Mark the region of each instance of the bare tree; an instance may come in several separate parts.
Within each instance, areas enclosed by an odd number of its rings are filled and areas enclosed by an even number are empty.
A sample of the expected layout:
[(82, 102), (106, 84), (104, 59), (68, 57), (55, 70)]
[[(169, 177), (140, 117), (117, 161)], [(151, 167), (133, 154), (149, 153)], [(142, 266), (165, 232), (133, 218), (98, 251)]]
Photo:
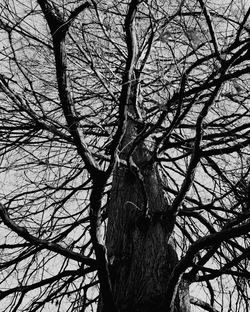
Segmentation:
[(0, 57), (1, 63), (0, 86), (0, 132), (1, 178), (0, 297), (2, 311), (75, 311), (132, 312), (249, 311), (249, 271), (250, 193), (249, 180), (250, 162), (250, 86), (249, 82), (250, 60), (249, 18), (250, 10), (244, 1), (227, 1), (223, 4), (214, 1), (130, 0), (119, 1), (19, 0), (2, 0), (0, 7)]

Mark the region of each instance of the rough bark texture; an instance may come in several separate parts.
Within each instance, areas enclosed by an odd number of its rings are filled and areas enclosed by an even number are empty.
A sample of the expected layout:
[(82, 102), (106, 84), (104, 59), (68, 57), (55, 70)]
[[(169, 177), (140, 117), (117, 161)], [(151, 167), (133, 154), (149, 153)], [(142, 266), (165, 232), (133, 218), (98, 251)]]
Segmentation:
[[(149, 208), (150, 220), (145, 219), (143, 215), (144, 203), (142, 185), (137, 177), (131, 173), (127, 167), (120, 165), (114, 173), (113, 183), (108, 214), (109, 218), (106, 243), (110, 265), (111, 279), (115, 303), (119, 312), (166, 312), (165, 304), (167, 296), (166, 291), (168, 280), (173, 268), (178, 260), (173, 244), (171, 242), (171, 235), (173, 227), (173, 219), (169, 213), (168, 204), (164, 196), (159, 178), (155, 166), (142, 168), (144, 154), (137, 151), (136, 155), (138, 165), (140, 166), (144, 179)], [(185, 312), (189, 311), (188, 287), (182, 282), (175, 303), (175, 311)]]
[[(175, 307), (173, 311), (166, 311), (166, 303), (169, 302), (166, 291), (170, 275), (178, 260), (174, 247), (171, 241), (171, 236), (175, 219), (171, 213), (170, 208), (164, 195), (161, 183), (156, 166), (149, 162), (151, 158), (150, 147), (145, 145), (142, 141), (135, 139), (141, 138), (141, 132), (137, 107), (138, 107), (139, 77), (132, 71), (134, 64), (133, 58), (134, 50), (131, 46), (131, 59), (128, 63), (120, 101), (124, 110), (124, 133), (119, 148), (120, 152), (119, 156), (121, 160), (117, 165), (113, 175), (113, 181), (108, 210), (108, 225), (106, 241), (108, 260), (110, 264), (110, 274), (114, 301), (119, 312), (189, 312), (189, 299), (187, 286), (181, 281), (175, 302)], [(132, 31), (129, 24), (128, 36), (132, 36)], [(149, 218), (144, 216), (147, 209)], [(99, 311), (103, 310), (99, 304)], [(133, 169), (131, 163), (136, 166)]]

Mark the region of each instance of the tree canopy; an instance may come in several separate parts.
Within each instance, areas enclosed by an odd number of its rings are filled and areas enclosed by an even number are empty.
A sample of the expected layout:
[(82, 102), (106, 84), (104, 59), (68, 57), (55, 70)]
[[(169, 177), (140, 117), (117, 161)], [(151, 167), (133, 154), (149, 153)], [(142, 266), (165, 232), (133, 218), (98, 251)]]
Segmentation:
[(73, 1), (65, 0), (2, 0), (0, 6), (0, 155), (1, 159), (0, 226), (0, 293), (1, 305), (5, 311), (96, 311), (100, 291), (104, 300), (109, 298), (111, 288), (109, 280), (109, 264), (113, 260), (107, 258), (105, 246), (112, 183), (119, 167), (126, 167), (142, 183), (144, 207), (139, 207), (134, 203), (126, 203), (136, 210), (145, 210), (146, 218), (148, 200), (140, 167), (133, 156), (142, 144), (149, 151), (145, 163), (156, 167), (165, 198), (173, 219), (171, 239), (179, 258), (171, 275), (167, 291), (172, 299), (181, 278), (190, 286), (191, 311), (228, 311), (241, 312), (249, 310), (250, 157), (250, 26), (249, 22), (250, 8), (246, 1), (180, 0), (176, 1), (148, 0)]

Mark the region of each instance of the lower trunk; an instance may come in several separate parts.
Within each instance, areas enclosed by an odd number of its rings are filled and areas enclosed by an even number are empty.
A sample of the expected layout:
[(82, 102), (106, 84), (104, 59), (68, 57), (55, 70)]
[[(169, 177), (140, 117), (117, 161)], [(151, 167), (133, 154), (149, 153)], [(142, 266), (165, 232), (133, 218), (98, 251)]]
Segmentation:
[[(144, 191), (141, 181), (124, 166), (121, 166), (115, 170), (108, 214), (108, 225), (106, 242), (108, 257), (110, 264), (110, 272), (114, 299), (119, 312), (167, 312), (165, 303), (168, 300), (166, 291), (169, 278), (172, 271), (178, 260), (173, 243), (171, 241), (171, 236), (173, 228), (173, 218), (169, 212), (168, 204), (164, 196), (161, 184), (155, 167), (140, 169), (144, 179), (145, 188)], [(188, 287), (182, 282), (179, 288), (176, 298), (174, 312), (189, 312), (189, 306)], [(145, 190), (147, 196), (150, 219), (144, 217)]]

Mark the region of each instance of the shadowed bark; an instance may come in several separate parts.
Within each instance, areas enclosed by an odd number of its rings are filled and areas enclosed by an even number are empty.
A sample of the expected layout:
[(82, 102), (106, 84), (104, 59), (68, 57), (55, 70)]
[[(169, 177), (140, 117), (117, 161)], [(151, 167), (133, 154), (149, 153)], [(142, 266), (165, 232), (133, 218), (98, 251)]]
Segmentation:
[[(109, 219), (107, 235), (107, 244), (114, 298), (117, 306), (121, 312), (129, 311), (144, 312), (156, 311), (158, 312), (165, 311), (165, 306), (168, 294), (166, 292), (168, 281), (172, 271), (178, 260), (171, 238), (174, 218), (170, 213), (168, 204), (164, 196), (161, 183), (155, 166), (143, 168), (141, 171), (144, 178), (149, 208), (149, 215), (144, 217), (144, 203), (142, 187), (137, 178), (126, 167), (122, 165), (115, 170), (109, 209)], [(187, 301), (188, 291), (188, 287), (183, 284), (180, 288), (175, 301), (176, 306), (174, 311), (189, 311)]]

